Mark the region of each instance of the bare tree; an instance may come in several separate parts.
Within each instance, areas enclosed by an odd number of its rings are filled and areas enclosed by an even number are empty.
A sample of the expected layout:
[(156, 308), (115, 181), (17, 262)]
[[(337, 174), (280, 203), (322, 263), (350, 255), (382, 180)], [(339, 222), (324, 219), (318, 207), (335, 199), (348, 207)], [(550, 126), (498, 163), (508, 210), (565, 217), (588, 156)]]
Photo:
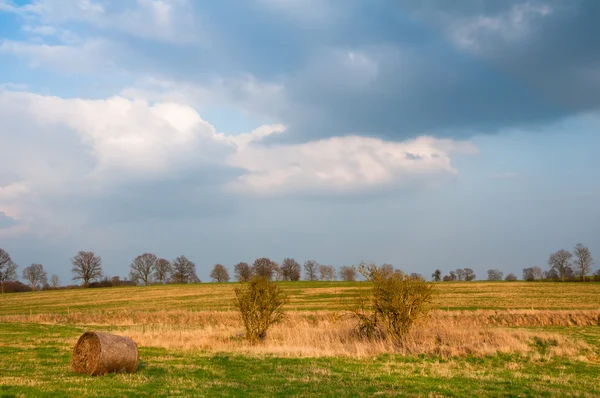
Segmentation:
[(194, 263), (182, 255), (175, 259), (172, 265), (173, 270), (172, 274), (172, 278), (173, 282), (178, 283), (190, 283), (195, 282), (199, 280), (196, 274), (196, 267)]
[(319, 267), (319, 264), (314, 260), (307, 260), (304, 264), (305, 279), (311, 281), (317, 280), (318, 279), (317, 275)]
[(538, 280), (542, 279), (543, 274), (541, 268), (537, 266), (533, 266), (535, 267), (524, 268), (523, 271), (523, 279), (527, 281), (531, 281)]
[(574, 266), (577, 270), (582, 279), (582, 282), (585, 282), (585, 277), (590, 271), (593, 264), (593, 259), (590, 252), (589, 248), (580, 243), (575, 246), (574, 251), (575, 260), (574, 261)]
[(252, 275), (252, 271), (251, 268), (248, 263), (244, 262), (240, 262), (234, 266), (234, 275), (236, 279), (240, 282), (247, 282), (251, 279)]
[(282, 263), (281, 267), (282, 279), (286, 281), (298, 281), (301, 276), (301, 267), (299, 263), (295, 260), (291, 258), (285, 258)]
[(476, 276), (472, 268), (465, 268), (463, 269), (465, 281), (472, 281), (476, 279)]
[(342, 266), (339, 271), (340, 277), (343, 281), (352, 282), (356, 281), (357, 274), (357, 270), (356, 267), (352, 266)]
[(276, 282), (277, 281), (282, 281), (283, 279), (283, 273), (280, 266), (277, 262), (273, 261), (272, 263), (272, 267)]
[(90, 251), (79, 251), (76, 256), (71, 259), (72, 265), (73, 280), (82, 280), (84, 288), (88, 287), (90, 282), (94, 280), (102, 277), (102, 269), (101, 258)]
[(335, 269), (333, 266), (325, 265), (320, 265), (319, 268), (320, 279), (323, 280), (331, 281), (335, 279)]
[(450, 271), (449, 276), (449, 280), (452, 281), (456, 281), (458, 278), (456, 272), (452, 271)]
[(442, 281), (447, 282), (452, 281), (452, 279), (450, 275), (445, 275), (444, 277), (443, 275)]
[(414, 272), (410, 274), (410, 278), (415, 279), (417, 279), (425, 281), (425, 279), (423, 275), (419, 273), (414, 273)]
[(506, 277), (505, 280), (508, 281), (516, 281), (517, 279), (517, 278), (513, 273), (509, 273)]
[(149, 285), (151, 283), (153, 275), (156, 269), (156, 264), (158, 260), (157, 256), (151, 253), (145, 253), (136, 257), (131, 264), (130, 277), (133, 281), (141, 280), (145, 285)]
[(168, 280), (172, 271), (172, 266), (168, 259), (160, 258), (156, 260), (155, 266), (154, 277), (159, 283), (166, 283)]
[(432, 280), (436, 282), (440, 282), (442, 278), (442, 274), (440, 269), (436, 269), (432, 274)]
[(564, 282), (565, 278), (569, 271), (567, 270), (571, 268), (570, 260), (572, 257), (571, 253), (563, 249), (562, 249), (550, 255), (548, 262), (551, 268), (555, 269), (560, 275), (563, 282)]
[(488, 275), (488, 280), (491, 281), (501, 281), (503, 278), (503, 272), (497, 269), (491, 269), (487, 271)]
[(254, 261), (252, 268), (252, 273), (257, 276), (266, 278), (269, 280), (271, 280), (275, 271), (275, 263), (268, 258), (262, 257), (264, 258), (259, 258)]
[(400, 270), (395, 270), (394, 266), (393, 265), (388, 263), (384, 263), (381, 267), (377, 267), (378, 272), (382, 273), (383, 274), (390, 275), (395, 272)]
[(455, 273), (459, 281), (463, 281), (465, 276), (465, 272), (464, 270), (459, 268), (460, 269), (456, 269)]
[(210, 277), (215, 281), (220, 283), (223, 282), (227, 282), (231, 279), (230, 278), (227, 268), (221, 264), (216, 264), (211, 272)]
[(32, 264), (25, 268), (22, 273), (24, 279), (28, 281), (30, 286), (34, 291), (40, 286), (44, 286), (47, 282), (47, 274), (43, 268), (42, 264)]
[(53, 274), (50, 279), (50, 286), (54, 289), (58, 288), (60, 285), (59, 275)]
[(16, 272), (17, 266), (12, 260), (9, 254), (5, 250), (0, 248), (0, 278), (1, 292), (4, 293), (4, 283), (7, 282), (12, 281), (17, 279), (17, 275)]

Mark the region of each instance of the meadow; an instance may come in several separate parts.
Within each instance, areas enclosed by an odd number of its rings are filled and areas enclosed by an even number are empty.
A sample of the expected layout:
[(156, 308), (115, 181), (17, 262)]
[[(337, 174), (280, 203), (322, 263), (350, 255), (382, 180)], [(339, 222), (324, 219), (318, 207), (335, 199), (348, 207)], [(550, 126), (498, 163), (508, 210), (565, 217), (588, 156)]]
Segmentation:
[[(284, 322), (274, 327), (263, 344), (250, 347), (243, 338), (243, 330), (232, 303), (235, 284), (202, 284), (60, 290), (0, 295), (0, 396), (350, 396), (600, 396), (600, 283), (488, 282), (457, 282), (436, 284), (436, 293), (429, 318), (413, 328), (402, 347), (385, 341), (367, 341), (359, 339), (352, 333), (353, 320), (345, 316), (355, 292), (366, 287), (365, 283), (337, 282), (280, 282), (281, 286), (290, 297)], [(93, 377), (71, 373), (69, 366), (72, 347), (79, 336), (89, 329), (130, 336), (139, 346), (141, 363), (137, 373)]]

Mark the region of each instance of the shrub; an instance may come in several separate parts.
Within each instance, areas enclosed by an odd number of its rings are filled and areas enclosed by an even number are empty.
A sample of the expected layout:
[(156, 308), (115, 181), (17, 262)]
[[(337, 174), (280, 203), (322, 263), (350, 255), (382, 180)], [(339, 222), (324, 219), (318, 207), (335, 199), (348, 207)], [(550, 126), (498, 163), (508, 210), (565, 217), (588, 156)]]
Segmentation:
[(400, 342), (412, 326), (419, 319), (425, 317), (428, 313), (433, 294), (433, 284), (427, 282), (421, 278), (414, 278), (402, 272), (387, 272), (373, 264), (361, 264), (358, 271), (371, 283), (371, 287), (366, 296), (359, 296), (359, 303), (351, 313), (357, 320), (357, 331), (360, 336), (370, 338), (389, 338)]
[(235, 289), (235, 305), (239, 309), (244, 327), (246, 331), (246, 338), (250, 343), (255, 344), (264, 339), (269, 328), (283, 319), (284, 315), (281, 307), (287, 302), (287, 298), (281, 289), (274, 283), (268, 280), (267, 277), (255, 276), (247, 283), (245, 283)]

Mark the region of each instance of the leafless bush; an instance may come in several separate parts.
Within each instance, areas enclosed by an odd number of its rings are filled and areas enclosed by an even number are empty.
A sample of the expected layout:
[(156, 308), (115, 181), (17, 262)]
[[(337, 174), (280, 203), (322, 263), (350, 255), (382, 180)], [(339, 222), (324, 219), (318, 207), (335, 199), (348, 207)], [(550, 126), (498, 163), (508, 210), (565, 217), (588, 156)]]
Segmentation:
[(248, 283), (238, 287), (235, 290), (235, 304), (240, 313), (244, 327), (246, 331), (246, 338), (251, 344), (255, 344), (264, 339), (269, 328), (283, 319), (284, 315), (281, 307), (287, 302), (287, 298), (283, 292), (276, 284), (261, 276), (254, 276)]
[(396, 341), (401, 341), (416, 321), (427, 316), (433, 293), (433, 285), (420, 278), (414, 278), (402, 272), (390, 272), (386, 269), (382, 269), (373, 264), (364, 264), (359, 265), (359, 271), (371, 284), (371, 288), (366, 295), (362, 294), (358, 298), (358, 302), (351, 314), (358, 320), (356, 331), (360, 336), (368, 338), (386, 338)]

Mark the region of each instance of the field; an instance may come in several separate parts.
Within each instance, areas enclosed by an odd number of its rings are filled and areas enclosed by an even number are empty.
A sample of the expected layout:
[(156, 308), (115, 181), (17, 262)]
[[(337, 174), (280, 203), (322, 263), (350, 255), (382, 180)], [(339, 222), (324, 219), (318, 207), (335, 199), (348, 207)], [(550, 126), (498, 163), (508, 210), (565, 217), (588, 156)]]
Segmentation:
[[(291, 297), (285, 321), (272, 329), (263, 345), (250, 346), (243, 340), (240, 322), (232, 306), (234, 284), (206, 284), (64, 290), (0, 295), (0, 396), (374, 396), (600, 396), (600, 283), (588, 283), (467, 282), (436, 284), (436, 294), (430, 318), (413, 329), (403, 346), (357, 339), (352, 333), (353, 322), (344, 315), (354, 292), (365, 284), (337, 282), (296, 282), (280, 284)], [(69, 367), (72, 347), (79, 336), (86, 330), (96, 330), (131, 336), (140, 348), (140, 368), (137, 373), (91, 377), (71, 373)]]

